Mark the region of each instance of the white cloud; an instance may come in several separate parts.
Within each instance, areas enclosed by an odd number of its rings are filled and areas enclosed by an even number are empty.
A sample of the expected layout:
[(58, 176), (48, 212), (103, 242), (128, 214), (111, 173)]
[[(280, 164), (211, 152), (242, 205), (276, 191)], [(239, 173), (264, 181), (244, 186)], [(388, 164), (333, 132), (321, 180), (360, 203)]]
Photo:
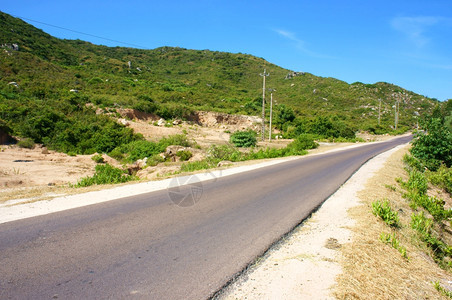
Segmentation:
[(443, 21), (448, 20), (442, 17), (424, 16), (419, 16), (417, 17), (397, 17), (391, 20), (391, 26), (396, 30), (406, 35), (407, 37), (416, 47), (421, 48), (428, 44), (430, 40), (427, 34), (428, 29), (433, 26), (438, 24)]
[(302, 40), (297, 38), (295, 34), (291, 32), (279, 29), (275, 29), (277, 30), (273, 30), (281, 36), (292, 41), (296, 43), (296, 47), (306, 52), (307, 50), (305, 47), (305, 42)]
[(276, 32), (280, 35), (293, 41), (299, 42), (303, 42), (297, 38), (296, 37), (294, 33), (283, 30), (277, 29), (274, 31)]
[(295, 47), (302, 52), (312, 57), (321, 58), (332, 58), (332, 57), (314, 52), (308, 49), (305, 42), (297, 37), (295, 33), (288, 31), (280, 29), (274, 29), (273, 31), (275, 32), (282, 37), (291, 41), (295, 43)]

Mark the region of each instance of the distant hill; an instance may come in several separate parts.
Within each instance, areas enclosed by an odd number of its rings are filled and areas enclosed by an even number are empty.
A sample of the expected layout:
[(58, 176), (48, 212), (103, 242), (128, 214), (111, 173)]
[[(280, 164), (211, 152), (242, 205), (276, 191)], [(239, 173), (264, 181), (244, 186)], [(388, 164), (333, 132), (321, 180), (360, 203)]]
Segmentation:
[[(87, 103), (93, 103), (100, 107), (128, 107), (156, 114), (164, 118), (185, 118), (194, 110), (217, 111), (237, 114), (260, 115), (262, 99), (262, 79), (260, 75), (265, 69), (270, 74), (267, 78), (267, 87), (275, 89), (274, 98), (280, 107), (291, 109), (298, 118), (312, 119), (318, 116), (330, 116), (352, 125), (357, 129), (373, 129), (377, 127), (382, 131), (390, 131), (394, 121), (394, 103), (400, 101), (399, 127), (410, 128), (416, 124), (418, 116), (431, 112), (438, 101), (425, 97), (391, 84), (382, 82), (371, 84), (355, 83), (351, 84), (332, 78), (319, 77), (309, 73), (288, 70), (251, 55), (202, 50), (192, 50), (174, 47), (163, 47), (151, 50), (101, 46), (78, 40), (64, 40), (56, 38), (11, 15), (0, 12), (0, 77), (0, 116), (18, 135), (30, 135), (24, 124), (26, 119), (35, 118), (34, 110), (43, 110), (50, 114), (48, 122), (73, 122), (67, 119), (74, 114), (90, 114), (83, 106)], [(381, 99), (381, 127), (377, 126), (379, 99)], [(66, 119), (58, 113), (65, 113)]]

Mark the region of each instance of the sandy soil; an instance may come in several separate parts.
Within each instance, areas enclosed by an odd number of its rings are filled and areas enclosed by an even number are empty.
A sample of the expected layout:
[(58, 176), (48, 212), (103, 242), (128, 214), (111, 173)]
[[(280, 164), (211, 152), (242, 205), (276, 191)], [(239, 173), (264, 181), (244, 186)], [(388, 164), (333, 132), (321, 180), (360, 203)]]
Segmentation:
[(1, 146), (0, 161), (0, 185), (1, 189), (22, 186), (56, 185), (70, 182), (75, 183), (78, 178), (92, 174), (94, 170), (95, 162), (91, 159), (91, 155), (80, 155), (72, 157), (65, 154), (52, 151), (48, 151), (48, 154), (39, 147), (31, 149), (20, 148), (14, 145), (10, 146)]

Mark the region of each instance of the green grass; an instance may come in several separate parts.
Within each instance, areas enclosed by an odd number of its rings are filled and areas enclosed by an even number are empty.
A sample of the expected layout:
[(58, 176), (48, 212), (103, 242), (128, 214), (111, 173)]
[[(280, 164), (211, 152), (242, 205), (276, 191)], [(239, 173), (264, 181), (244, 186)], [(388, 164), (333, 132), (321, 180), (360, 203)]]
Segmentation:
[(452, 269), (452, 247), (444, 242), (440, 238), (436, 236), (433, 229), (434, 225), (434, 221), (425, 216), (423, 212), (422, 212), (418, 214), (412, 214), (411, 221), (411, 227), (418, 232), (419, 237), (422, 242), (431, 250), (433, 258), (438, 264), (440, 266), (445, 269)]
[(91, 158), (94, 162), (99, 163), (105, 163), (103, 156), (100, 154), (95, 154), (97, 155), (93, 155)]
[(81, 179), (74, 187), (85, 187), (93, 185), (109, 184), (113, 184), (122, 183), (138, 179), (137, 177), (132, 175), (128, 175), (126, 171), (122, 170), (123, 169), (116, 168), (108, 164), (102, 165), (100, 164), (95, 166), (95, 174), (92, 176), (88, 176)]
[(33, 140), (29, 138), (25, 138), (17, 142), (17, 145), (21, 148), (34, 149), (35, 145), (34, 141)]
[(448, 290), (447, 291), (444, 287), (440, 285), (439, 281), (435, 281), (434, 284), (435, 289), (443, 295), (451, 299), (452, 299), (452, 291)]
[(404, 258), (409, 259), (406, 248), (400, 244), (399, 240), (396, 237), (395, 233), (392, 234), (382, 233), (381, 232), (380, 239), (383, 243), (391, 245), (394, 249), (398, 250), (399, 252)]
[(372, 202), (372, 213), (377, 216), (378, 216), (388, 225), (392, 227), (397, 228), (401, 226), (400, 219), (399, 221), (398, 213), (392, 210), (387, 200), (383, 201), (378, 200), (374, 202)]

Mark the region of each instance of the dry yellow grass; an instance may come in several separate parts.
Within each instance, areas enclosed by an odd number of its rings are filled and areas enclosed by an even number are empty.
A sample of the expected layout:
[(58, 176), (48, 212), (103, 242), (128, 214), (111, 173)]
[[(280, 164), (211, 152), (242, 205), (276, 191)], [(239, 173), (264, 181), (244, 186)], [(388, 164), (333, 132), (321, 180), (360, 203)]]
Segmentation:
[[(341, 246), (343, 273), (337, 279), (338, 283), (335, 290), (335, 296), (339, 299), (448, 299), (437, 291), (432, 284), (436, 281), (446, 283), (452, 279), (452, 274), (440, 268), (428, 255), (423, 252), (423, 246), (416, 240), (414, 231), (409, 227), (412, 211), (405, 199), (401, 197), (399, 185), (395, 182), (395, 178), (402, 177), (405, 181), (407, 177), (401, 161), (408, 148), (406, 147), (393, 154), (387, 161), (382, 169), (368, 182), (366, 187), (359, 195), (363, 205), (350, 209), (349, 213), (352, 218), (356, 220), (356, 225), (352, 228), (353, 234), (352, 242)], [(399, 217), (403, 225), (401, 229), (393, 230), (380, 219), (373, 215), (371, 205), (372, 201), (387, 199), (393, 210), (398, 211)], [(401, 245), (406, 248), (409, 259), (403, 258), (399, 251), (379, 240), (382, 232), (387, 233), (395, 233)]]

